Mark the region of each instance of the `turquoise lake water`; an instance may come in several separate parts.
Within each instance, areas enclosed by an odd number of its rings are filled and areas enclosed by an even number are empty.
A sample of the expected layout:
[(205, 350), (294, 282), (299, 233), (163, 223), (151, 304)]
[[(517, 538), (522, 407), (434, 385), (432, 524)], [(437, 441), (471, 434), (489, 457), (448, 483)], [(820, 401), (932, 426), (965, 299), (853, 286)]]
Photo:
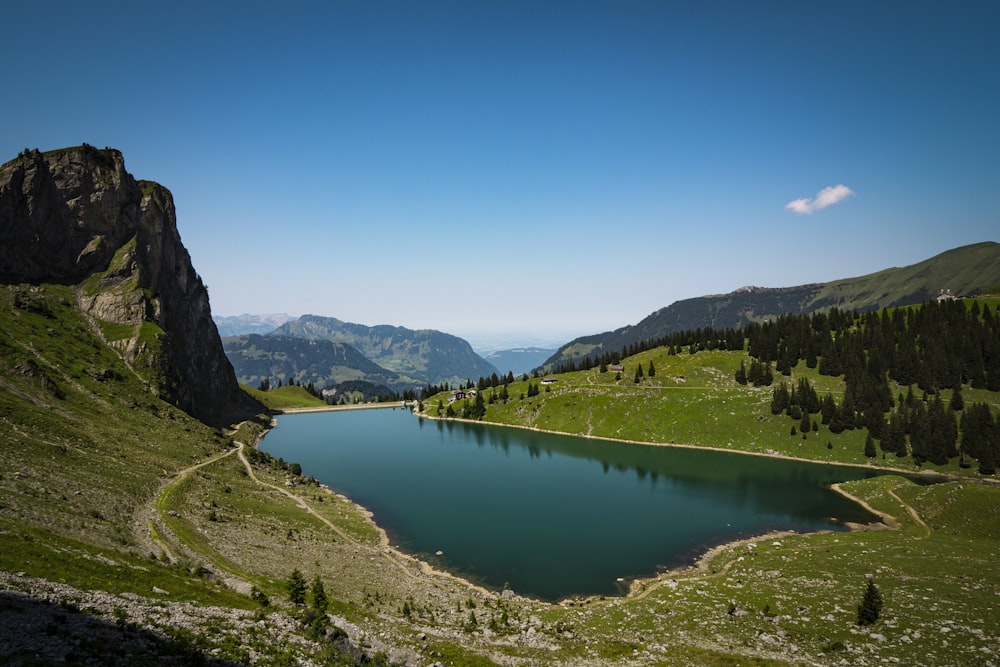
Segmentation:
[(658, 571), (688, 564), (715, 545), (776, 530), (843, 530), (842, 522), (869, 522), (874, 516), (828, 488), (831, 483), (866, 478), (878, 473), (863, 469), (741, 455), (727, 452), (633, 445), (494, 426), (419, 419), (403, 409), (377, 409), (278, 416), (278, 425), (261, 441), (261, 450), (303, 466), (303, 471), (371, 510), (393, 545), (436, 566), (497, 591), (507, 584), (517, 593), (552, 601), (572, 595), (622, 594), (630, 578), (654, 576)]

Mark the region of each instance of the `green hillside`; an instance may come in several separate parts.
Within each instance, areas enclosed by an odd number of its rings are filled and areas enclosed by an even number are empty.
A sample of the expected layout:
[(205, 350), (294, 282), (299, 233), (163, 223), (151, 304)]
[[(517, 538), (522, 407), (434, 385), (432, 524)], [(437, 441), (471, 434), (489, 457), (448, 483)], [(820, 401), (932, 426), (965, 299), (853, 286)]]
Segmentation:
[[(581, 370), (522, 379), (505, 386), (479, 386), (485, 412), (481, 421), (602, 438), (657, 444), (678, 444), (890, 468), (909, 471), (919, 470), (912, 459), (881, 453), (874, 457), (865, 456), (866, 427), (839, 429), (836, 424), (823, 423), (818, 410), (810, 415), (808, 432), (803, 434), (800, 421), (772, 411), (775, 388), (792, 387), (805, 380), (821, 398), (829, 394), (838, 404), (844, 400), (847, 386), (844, 375), (825, 375), (823, 359), (797, 360), (786, 375), (772, 370), (773, 381), (763, 386), (737, 383), (737, 374), (755, 361), (745, 350), (704, 349), (703, 344), (680, 347), (668, 345), (646, 350), (620, 360), (621, 369), (594, 361)], [(993, 360), (990, 373), (981, 367), (982, 379), (961, 385), (961, 400), (967, 405), (982, 403), (997, 413), (1000, 407), (1000, 340), (991, 324), (980, 355)], [(929, 395), (921, 386), (890, 381), (887, 388), (892, 399), (914, 391), (927, 406), (939, 399), (944, 406), (951, 405), (956, 388), (932, 378), (923, 381), (940, 387)], [(457, 417), (471, 408), (471, 397), (451, 406), (449, 391), (425, 398), (421, 401), (428, 416), (446, 416), (448, 406)], [(952, 300), (953, 309), (968, 310), (973, 302), (985, 307), (992, 322), (1000, 299), (988, 298), (963, 304)], [(962, 473), (961, 459), (955, 454), (947, 464), (934, 466), (922, 461), (922, 467), (949, 473)], [(950, 333), (940, 331), (940, 341), (969, 338), (974, 334)], [(844, 326), (855, 327), (855, 319), (847, 317)], [(949, 372), (942, 372), (943, 377), (955, 377)], [(1000, 435), (994, 445), (1000, 447)]]
[(983, 294), (1000, 285), (1000, 243), (984, 242), (950, 250), (922, 262), (906, 267), (888, 269), (864, 276), (784, 288), (746, 287), (727, 294), (705, 296), (682, 300), (654, 312), (638, 323), (609, 332), (581, 337), (564, 345), (545, 364), (550, 368), (564, 361), (608, 351), (619, 351), (630, 345), (676, 332), (704, 328), (724, 329), (741, 327), (752, 322), (761, 322), (786, 314), (807, 314), (832, 307), (863, 311), (922, 303), (945, 290), (956, 296), (971, 296)]
[[(866, 481), (842, 485), (842, 490), (863, 499), (877, 512), (885, 512), (887, 531), (788, 537), (720, 549), (718, 559), (707, 562), (707, 574), (680, 581), (651, 584), (650, 604), (671, 619), (672, 631), (623, 603), (619, 618), (628, 618), (631, 632), (621, 635), (625, 646), (648, 647), (634, 637), (716, 634), (747, 646), (772, 641), (779, 650), (770, 656), (795, 664), (866, 664), (868, 659), (904, 664), (978, 664), (981, 658), (967, 650), (977, 643), (979, 652), (991, 650), (967, 633), (961, 642), (949, 635), (947, 647), (939, 639), (961, 626), (963, 633), (976, 626), (978, 613), (992, 618), (990, 597), (1000, 593), (1000, 579), (990, 561), (1000, 542), (1000, 487), (956, 456), (943, 465), (878, 451), (875, 456), (865, 455), (866, 428), (834, 430), (816, 416), (817, 427), (803, 435), (798, 421), (771, 409), (776, 388), (783, 382), (793, 386), (803, 379), (819, 392), (844, 400), (848, 384), (843, 376), (824, 375), (804, 361), (795, 364), (787, 376), (776, 373), (771, 387), (736, 382), (739, 367), (755, 361), (745, 351), (711, 350), (694, 345), (656, 347), (621, 359), (622, 370), (607, 366), (524, 379), (500, 387), (480, 386), (475, 397), (449, 403), (451, 391), (424, 398), (422, 404), (427, 416), (460, 415), (482, 400), (484, 422), (651, 444), (675, 443), (765, 455), (864, 465), (940, 480), (942, 474), (953, 481), (923, 486), (891, 474)], [(873, 631), (831, 623), (857, 609), (866, 576), (879, 584), (887, 604), (898, 611)], [(1000, 447), (1000, 391), (963, 385), (964, 406), (984, 405), (992, 415), (993, 447)], [(999, 299), (986, 299), (976, 306), (954, 302), (940, 310), (947, 320), (959, 311), (975, 314), (982, 305), (991, 310), (973, 318), (983, 322), (998, 312)], [(725, 664), (721, 658), (681, 651), (673, 660)], [(952, 405), (954, 388), (937, 390), (926, 399)], [(996, 626), (990, 619), (981, 625), (985, 636), (996, 637)], [(853, 581), (857, 600), (843, 597), (843, 588)], [(920, 309), (910, 309), (902, 315), (923, 323)], [(850, 330), (863, 335), (864, 326), (845, 318)], [(982, 342), (988, 350), (1000, 342), (995, 333)], [(941, 337), (954, 342), (965, 338), (945, 329)], [(704, 595), (702, 604), (690, 602), (689, 594)], [(906, 394), (908, 389), (894, 382), (892, 392)], [(760, 618), (781, 619), (760, 624)]]
[[(518, 596), (516, 591), (490, 591), (437, 571), (393, 549), (368, 512), (303, 475), (299, 463), (273, 458), (255, 447), (271, 419), (237, 382), (210, 318), (208, 299), (176, 232), (169, 192), (151, 184), (140, 186), (125, 173), (120, 153), (85, 147), (47, 154), (28, 152), (0, 169), (0, 226), (10, 230), (0, 285), (0, 664), (407, 665), (760, 665), (979, 664), (995, 660), (1000, 573), (991, 562), (1000, 545), (1000, 489), (957, 459), (922, 465), (955, 475), (949, 482), (926, 487), (894, 475), (844, 485), (843, 491), (880, 513), (884, 522), (853, 532), (759, 536), (711, 550), (697, 565), (633, 583), (630, 596), (545, 603)], [(773, 388), (737, 384), (740, 362), (777, 364), (797, 358), (791, 329), (775, 329), (776, 360), (698, 341), (636, 351), (621, 371), (590, 369), (480, 391), (486, 420), (641, 442), (675, 442), (917, 469), (905, 458), (864, 456), (864, 428), (821, 426), (805, 435), (788, 433), (794, 418), (772, 412)], [(960, 390), (968, 407), (995, 426), (994, 341), (981, 326), (997, 309), (961, 311), (957, 326), (919, 335), (919, 355), (943, 352), (942, 341), (955, 341), (955, 355), (922, 356), (916, 382), (929, 385), (928, 407)], [(820, 375), (827, 351), (818, 368), (797, 360), (788, 373), (840, 398), (838, 415), (846, 416), (852, 376)], [(869, 576), (885, 602), (873, 624), (860, 626), (858, 613)], [(810, 327), (845, 347), (869, 324), (841, 317), (842, 326)], [(267, 391), (262, 400), (303, 402), (300, 386)], [(455, 411), (443, 393), (422, 402), (427, 413)], [(957, 377), (946, 372), (954, 358), (973, 360)], [(977, 456), (994, 442), (980, 429)], [(923, 408), (908, 406), (907, 418), (919, 421)], [(612, 453), (616, 443), (594, 440)], [(244, 422), (219, 422), (237, 413)]]
[[(32, 286), (39, 309), (18, 308), (17, 294), (26, 286), (5, 286), (0, 303), (4, 324), (0, 356), (3, 470), (0, 474), (0, 612), (5, 621), (28, 613), (26, 593), (58, 602), (41, 608), (47, 620), (36, 641), (64, 640), (81, 661), (112, 655), (191, 661), (233, 660), (278, 665), (297, 660), (342, 664), (356, 661), (362, 650), (375, 661), (428, 655), (444, 664), (619, 664), (644, 655), (643, 664), (868, 664), (872, 660), (939, 665), (973, 662), (997, 643), (991, 615), (1000, 580), (987, 558), (998, 549), (1000, 489), (961, 481), (922, 488), (895, 476), (854, 483), (846, 489), (886, 515), (894, 530), (776, 537), (719, 549), (697, 570), (668, 573), (637, 587), (633, 597), (549, 604), (481, 592), (457, 580), (425, 574), (417, 564), (379, 545), (379, 534), (358, 509), (294, 474), (294, 467), (241, 446), (262, 429), (250, 422), (231, 435), (208, 427), (147, 393), (146, 387), (97, 336), (72, 305), (70, 287)], [(528, 399), (528, 381), (512, 384), (507, 406), (489, 405), (486, 416), (531, 426), (646, 441), (673, 440), (708, 445), (750, 450), (818, 453), (818, 458), (853, 461), (862, 442), (856, 433), (796, 440), (786, 434), (787, 418), (768, 415), (768, 390), (741, 387), (731, 380), (742, 356), (716, 351), (672, 355), (660, 348), (626, 360), (621, 382), (598, 370), (564, 374)], [(316, 616), (289, 603), (284, 582), (294, 568), (325, 583), (335, 624), (352, 629), (351, 639), (332, 643), (313, 632)], [(872, 628), (858, 628), (854, 615), (867, 573), (872, 573), (886, 600), (881, 620)], [(819, 386), (836, 391), (837, 381), (795, 367)], [(646, 370), (638, 386), (632, 379), (637, 362)], [(940, 643), (941, 628), (948, 627), (949, 647)], [(104, 638), (98, 646), (87, 641), (98, 631)], [(73, 629), (86, 618), (87, 635)]]
[(311, 394), (304, 387), (293, 385), (287, 385), (280, 387), (272, 388), (266, 391), (244, 386), (244, 390), (272, 411), (278, 411), (290, 408), (324, 407), (328, 404), (323, 400)]

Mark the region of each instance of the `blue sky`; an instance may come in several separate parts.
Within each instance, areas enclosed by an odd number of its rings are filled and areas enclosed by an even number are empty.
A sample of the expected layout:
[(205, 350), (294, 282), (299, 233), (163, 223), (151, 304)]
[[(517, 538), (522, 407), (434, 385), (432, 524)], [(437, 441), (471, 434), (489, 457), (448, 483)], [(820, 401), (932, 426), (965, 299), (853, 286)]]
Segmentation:
[(838, 2), (373, 2), (21, 3), (4, 11), (0, 52), (4, 66), (0, 160), (12, 158), (25, 147), (47, 150), (83, 143), (122, 149), (130, 173), (168, 186), (175, 196), (180, 233), (209, 289), (215, 313), (316, 313), (355, 322), (445, 330), (475, 341), (557, 342), (630, 324), (677, 300), (754, 285), (777, 287), (836, 279), (914, 263), (956, 246), (1000, 238), (1000, 2)]

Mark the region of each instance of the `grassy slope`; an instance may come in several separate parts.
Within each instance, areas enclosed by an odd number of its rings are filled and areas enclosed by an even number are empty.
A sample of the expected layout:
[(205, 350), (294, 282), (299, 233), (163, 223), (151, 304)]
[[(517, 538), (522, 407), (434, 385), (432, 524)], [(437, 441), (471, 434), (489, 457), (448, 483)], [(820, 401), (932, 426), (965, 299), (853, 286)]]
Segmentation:
[[(510, 401), (489, 405), (483, 421), (583, 435), (656, 444), (671, 443), (765, 454), (778, 454), (819, 461), (889, 467), (913, 473), (912, 459), (879, 456), (871, 462), (862, 455), (866, 431), (860, 429), (834, 434), (820, 423), (818, 432), (791, 435), (792, 425), (798, 430), (799, 421), (770, 414), (772, 387), (739, 386), (733, 379), (741, 361), (750, 362), (744, 353), (716, 351), (671, 355), (666, 348), (657, 348), (623, 360), (625, 369), (618, 380), (614, 372), (599, 373), (599, 369), (560, 374), (556, 383), (540, 387), (541, 394), (526, 399), (528, 383), (538, 384), (539, 380), (517, 381), (508, 387)], [(821, 398), (829, 391), (838, 401), (843, 393), (843, 379), (824, 376), (800, 363), (788, 378), (776, 374), (774, 386), (784, 381), (792, 388), (802, 376), (810, 380)], [(1000, 411), (1000, 393), (964, 388), (962, 393), (965, 403), (985, 402)], [(447, 405), (447, 392), (423, 401), (427, 415), (436, 416), (438, 404)], [(945, 467), (925, 466), (940, 472), (970, 474), (958, 467), (957, 460)], [(636, 385), (634, 377), (637, 364), (643, 368), (643, 379)], [(1000, 303), (1000, 298), (985, 299), (994, 310)], [(941, 393), (946, 405), (952, 396), (949, 389)], [(891, 384), (894, 396), (907, 389)], [(655, 377), (647, 376), (650, 362), (655, 367)]]
[(752, 292), (740, 291), (681, 300), (656, 311), (637, 323), (617, 330), (577, 339), (555, 354), (553, 365), (560, 360), (583, 358), (596, 347), (615, 352), (631, 344), (664, 336), (668, 333), (705, 327), (726, 328), (747, 321), (762, 322), (784, 313), (812, 312), (834, 306), (844, 310), (868, 310), (904, 304), (915, 304), (937, 296), (941, 289), (947, 288), (957, 295), (989, 293), (1000, 277), (1000, 243), (984, 242), (953, 249), (913, 265), (888, 269), (871, 274), (829, 282), (781, 288), (756, 288)]
[(263, 391), (243, 386), (245, 391), (265, 405), (269, 410), (281, 410), (290, 408), (322, 407), (327, 405), (325, 401), (311, 394), (300, 386), (285, 386), (274, 388), (267, 391)]
[[(232, 436), (209, 429), (147, 394), (144, 385), (103, 346), (74, 311), (68, 287), (43, 288), (48, 315), (13, 307), (12, 289), (0, 291), (4, 333), (0, 337), (0, 570), (66, 583), (82, 591), (102, 590), (148, 600), (146, 616), (136, 620), (232, 659), (245, 659), (253, 649), (260, 664), (284, 664), (300, 658), (320, 660), (323, 648), (303, 638), (284, 643), (267, 641), (268, 633), (240, 630), (233, 619), (212, 609), (251, 610), (274, 631), (285, 627), (282, 581), (293, 567), (324, 580), (338, 616), (360, 627), (375, 651), (384, 643), (445, 664), (489, 664), (489, 656), (506, 664), (868, 664), (896, 657), (904, 664), (968, 664), (991, 656), (998, 637), (992, 609), (1000, 588), (1000, 574), (986, 562), (1000, 539), (998, 490), (965, 481), (920, 488), (894, 476), (849, 485), (849, 491), (897, 519), (900, 530), (783, 537), (721, 550), (702, 571), (664, 574), (635, 597), (549, 605), (522, 599), (503, 602), (450, 578), (428, 575), (415, 563), (382, 548), (379, 534), (355, 506), (267, 461), (246, 469), (235, 441), (253, 441), (261, 426), (247, 423)], [(710, 445), (723, 434), (738, 448), (798, 450), (798, 441), (786, 435), (789, 419), (746, 434), (744, 416), (766, 411), (766, 392), (732, 388), (737, 356), (712, 353), (668, 358), (654, 351), (641, 358), (645, 367), (652, 358), (658, 375), (636, 388), (630, 370), (620, 384), (594, 373), (572, 374), (532, 401), (513, 399), (505, 409), (524, 424), (635, 439), (676, 440)], [(859, 631), (853, 619), (867, 573), (873, 573), (886, 596), (884, 619), (871, 631)], [(192, 602), (209, 619), (194, 629), (162, 626), (158, 613), (169, 602)], [(271, 596), (273, 607), (260, 608), (244, 593), (252, 583)], [(861, 443), (840, 439), (831, 455), (849, 461)], [(76, 604), (100, 614), (93, 596), (82, 592)], [(912, 518), (907, 506), (921, 508), (923, 524)], [(197, 575), (204, 566), (220, 575), (216, 580)], [(25, 587), (21, 578), (7, 579), (6, 587)]]
[[(591, 640), (603, 630), (607, 648), (624, 641), (623, 651), (648, 649), (653, 637), (680, 637), (693, 643), (711, 636), (737, 654), (750, 647), (766, 657), (768, 646), (796, 652), (794, 660), (857, 664), (874, 657), (927, 664), (975, 663), (990, 653), (989, 643), (999, 634), (990, 612), (1000, 588), (1000, 578), (989, 563), (1000, 539), (1000, 490), (955, 463), (934, 470), (967, 476), (971, 479), (922, 488), (894, 475), (846, 485), (844, 489), (890, 517), (899, 530), (801, 536), (759, 541), (753, 550), (743, 546), (724, 549), (711, 563), (711, 575), (681, 577), (655, 588), (647, 599), (606, 602), (601, 615), (578, 613)], [(595, 370), (558, 375), (558, 383), (542, 386), (540, 395), (527, 399), (527, 381), (509, 386), (511, 401), (490, 405), (483, 421), (576, 434), (653, 443), (677, 443), (756, 453), (772, 453), (824, 461), (915, 469), (910, 459), (863, 457), (864, 430), (834, 434), (821, 425), (819, 433), (789, 435), (795, 420), (770, 414), (771, 390), (740, 386), (732, 379), (744, 354), (723, 352), (671, 355), (660, 348), (626, 359), (621, 379)], [(853, 622), (867, 573), (874, 575), (886, 598), (885, 618), (874, 630), (862, 631)], [(786, 381), (792, 383), (802, 376), (811, 379), (820, 394), (842, 394), (842, 380), (819, 375), (801, 364)], [(965, 402), (984, 401), (1000, 409), (1000, 397), (994, 392), (963, 390)], [(439, 402), (447, 406), (447, 393), (423, 401), (428, 414), (435, 415)], [(643, 367), (644, 377), (638, 385), (633, 380), (637, 363)], [(655, 377), (644, 376), (651, 361), (656, 369)], [(692, 657), (689, 645), (675, 659)], [(615, 618), (628, 618), (628, 624), (615, 628)], [(731, 602), (737, 611), (732, 617), (725, 612)]]

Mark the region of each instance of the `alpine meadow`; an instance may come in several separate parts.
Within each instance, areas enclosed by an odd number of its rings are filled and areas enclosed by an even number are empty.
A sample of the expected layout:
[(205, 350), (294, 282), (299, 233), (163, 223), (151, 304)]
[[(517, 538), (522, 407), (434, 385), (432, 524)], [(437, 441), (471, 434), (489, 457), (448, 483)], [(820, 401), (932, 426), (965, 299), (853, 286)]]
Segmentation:
[(1000, 130), (1000, 2), (772, 2), (664, 0), (345, 1), (112, 3), (53, 0), (3, 6), (3, 121), (0, 136), (0, 665), (283, 667), (1000, 667)]
[[(1000, 454), (1000, 244), (982, 243), (947, 251), (918, 270), (935, 283), (963, 288), (907, 299), (889, 288), (867, 308), (849, 300), (781, 311), (745, 308), (721, 327), (675, 324), (638, 336), (576, 341), (534, 371), (517, 375), (474, 360), (471, 366), (428, 365), (437, 333), (392, 329), (375, 346), (389, 362), (333, 335), (310, 342), (285, 323), (279, 347), (246, 333), (235, 347), (225, 347), (212, 320), (207, 291), (179, 237), (171, 192), (127, 173), (121, 152), (85, 146), (46, 152), (29, 150), (0, 167), (0, 219), (7, 232), (0, 253), (0, 420), (0, 653), (7, 664), (133, 664), (142, 661), (224, 664), (574, 665), (645, 664), (761, 665), (990, 664), (997, 659), (999, 578), (993, 562), (1000, 543), (1000, 488), (994, 483)], [(836, 487), (879, 519), (847, 530), (759, 534), (693, 555), (689, 564), (630, 581), (621, 595), (573, 595), (554, 602), (472, 583), (395, 548), (373, 514), (310, 475), (301, 463), (276, 458), (257, 447), (276, 413), (403, 406), (417, 419), (444, 425), (457, 420), (583, 436), (613, 465), (622, 442), (725, 450), (745, 455), (863, 466), (880, 474)], [(355, 384), (325, 395), (320, 380), (334, 365), (321, 357), (323, 350), (365, 366), (372, 387), (382, 372), (394, 382), (373, 401)], [(254, 371), (258, 386), (240, 386), (226, 353), (278, 365), (280, 376)], [(373, 329), (352, 329), (356, 344)], [(962, 273), (974, 261), (978, 278)]]

